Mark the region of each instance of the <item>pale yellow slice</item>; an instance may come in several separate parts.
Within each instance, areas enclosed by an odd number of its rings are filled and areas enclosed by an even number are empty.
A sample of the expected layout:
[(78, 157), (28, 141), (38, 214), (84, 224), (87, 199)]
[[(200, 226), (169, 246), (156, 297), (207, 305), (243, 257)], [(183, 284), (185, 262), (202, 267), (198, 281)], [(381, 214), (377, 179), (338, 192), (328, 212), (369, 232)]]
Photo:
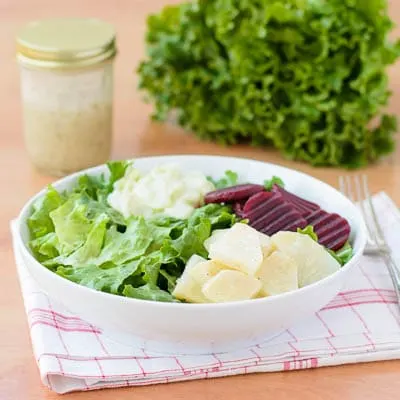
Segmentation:
[(204, 303), (209, 302), (203, 294), (201, 287), (196, 280), (194, 280), (191, 276), (187, 275), (186, 276), (182, 275), (178, 280), (176, 284), (175, 288), (172, 294), (177, 299), (186, 301), (192, 303)]
[(210, 251), (210, 247), (220, 239), (229, 229), (218, 229), (213, 231), (210, 237), (205, 240), (203, 244), (205, 248), (208, 252)]
[(189, 259), (185, 267), (185, 271), (189, 271), (190, 270), (196, 265), (199, 263), (208, 261), (206, 259), (196, 254), (193, 254)]
[(225, 233), (218, 238), (219, 239), (210, 245), (209, 254), (209, 258), (217, 261), (230, 267), (241, 271), (250, 275), (254, 275), (260, 267), (263, 260), (263, 255), (258, 232), (254, 229), (247, 225), (242, 223), (236, 223)]
[(326, 249), (308, 236), (300, 233), (292, 232), (279, 232), (271, 237), (273, 244), (281, 251), (294, 259), (298, 266), (298, 281), (299, 287), (303, 287), (320, 280), (334, 273), (340, 269), (340, 265), (338, 261), (330, 255)]
[(276, 248), (272, 241), (271, 240), (270, 236), (267, 235), (263, 233), (259, 232), (259, 238), (264, 259), (270, 255)]
[(216, 303), (223, 302), (247, 300), (254, 298), (257, 296), (262, 286), (261, 282), (257, 279), (246, 274), (240, 271), (230, 270), (223, 270), (206, 282), (202, 291), (204, 296), (209, 300)]
[(221, 271), (225, 269), (229, 269), (230, 268), (216, 261), (212, 260), (202, 262), (198, 263), (189, 270), (188, 273), (201, 287), (210, 279)]
[(298, 289), (298, 268), (296, 263), (293, 258), (279, 251), (275, 251), (265, 258), (256, 276), (262, 282), (262, 288), (260, 292), (260, 296), (270, 296)]
[(201, 285), (190, 275), (190, 271), (198, 264), (208, 261), (202, 257), (197, 255), (193, 255), (188, 261), (185, 267), (185, 269), (181, 277), (177, 281), (174, 291), (172, 293), (173, 296), (180, 300), (195, 303), (203, 303), (208, 301), (203, 295)]

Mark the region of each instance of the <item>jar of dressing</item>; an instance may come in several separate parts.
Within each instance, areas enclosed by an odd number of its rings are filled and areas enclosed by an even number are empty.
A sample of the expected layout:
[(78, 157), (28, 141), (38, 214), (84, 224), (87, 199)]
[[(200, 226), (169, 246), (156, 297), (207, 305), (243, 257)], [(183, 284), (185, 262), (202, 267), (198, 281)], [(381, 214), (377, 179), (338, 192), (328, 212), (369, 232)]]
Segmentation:
[(113, 61), (116, 55), (115, 30), (110, 24), (96, 19), (71, 19), (67, 18), (36, 21), (30, 23), (22, 29), (17, 37), (17, 58), (20, 68), (22, 105), (23, 111), (25, 145), (30, 158), (35, 167), (41, 172), (56, 176), (61, 176), (106, 162), (110, 156), (112, 139), (113, 113)]

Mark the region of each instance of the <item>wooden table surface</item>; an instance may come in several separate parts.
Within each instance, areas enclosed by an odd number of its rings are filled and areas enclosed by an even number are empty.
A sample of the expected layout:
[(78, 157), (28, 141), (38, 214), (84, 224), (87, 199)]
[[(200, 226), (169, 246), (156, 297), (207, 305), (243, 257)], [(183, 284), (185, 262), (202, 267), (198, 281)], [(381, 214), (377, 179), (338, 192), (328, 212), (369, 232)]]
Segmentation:
[[(18, 73), (14, 58), (14, 38), (16, 30), (23, 24), (32, 19), (55, 16), (92, 16), (108, 19), (117, 27), (120, 52), (116, 64), (116, 114), (113, 158), (125, 158), (148, 154), (187, 153), (240, 155), (287, 165), (303, 171), (335, 185), (340, 171), (331, 169), (315, 169), (303, 164), (286, 162), (273, 150), (259, 150), (241, 146), (225, 148), (209, 143), (200, 142), (193, 136), (171, 126), (152, 124), (148, 118), (150, 107), (142, 102), (136, 87), (136, 75), (132, 72), (144, 53), (145, 15), (161, 8), (168, 0), (0, 0), (0, 244), (0, 400), (55, 399), (57, 395), (49, 391), (41, 384), (38, 371), (32, 353), (27, 324), (15, 269), (9, 230), (9, 222), (28, 198), (53, 179), (41, 176), (32, 169), (26, 155), (22, 140)], [(269, 397), (276, 399), (353, 399), (393, 399), (400, 393), (400, 361), (393, 361), (292, 372), (261, 374), (143, 387), (69, 394), (68, 399), (175, 399), (262, 399)], [(366, 170), (370, 178), (373, 191), (385, 190), (400, 204), (400, 155), (398, 150), (393, 156)], [(389, 109), (400, 114), (400, 64), (390, 70), (392, 89), (394, 93)], [(400, 1), (392, 0), (390, 6), (393, 19), (400, 23)]]

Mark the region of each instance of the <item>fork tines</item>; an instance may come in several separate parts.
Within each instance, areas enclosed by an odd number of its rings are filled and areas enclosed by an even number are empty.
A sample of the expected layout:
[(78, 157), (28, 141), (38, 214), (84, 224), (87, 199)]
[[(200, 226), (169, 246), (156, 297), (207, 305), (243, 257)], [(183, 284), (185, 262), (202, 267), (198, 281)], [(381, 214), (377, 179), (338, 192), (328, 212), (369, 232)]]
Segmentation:
[(339, 176), (339, 185), (341, 192), (353, 202), (358, 204), (366, 226), (368, 235), (368, 239), (365, 253), (371, 253), (380, 255), (388, 270), (392, 280), (398, 301), (400, 301), (400, 271), (392, 257), (390, 249), (387, 243), (374, 206), (368, 185), (368, 179), (366, 175), (359, 176), (355, 175), (353, 176)]

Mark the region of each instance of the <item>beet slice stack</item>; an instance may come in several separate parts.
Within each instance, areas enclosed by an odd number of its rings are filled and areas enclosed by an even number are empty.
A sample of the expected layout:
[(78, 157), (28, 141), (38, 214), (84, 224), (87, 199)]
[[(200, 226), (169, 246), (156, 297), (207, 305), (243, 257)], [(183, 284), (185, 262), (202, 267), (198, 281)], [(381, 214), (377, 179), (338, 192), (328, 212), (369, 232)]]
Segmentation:
[(313, 212), (320, 209), (318, 205), (312, 202), (306, 200), (302, 198), (287, 191), (281, 187), (275, 184), (271, 190), (276, 193), (280, 193), (287, 202), (291, 203), (293, 207), (297, 209), (301, 214), (302, 216), (306, 217)]
[(262, 185), (252, 184), (241, 184), (243, 185), (238, 185), (227, 188), (217, 190), (207, 193), (204, 200), (205, 204), (214, 203), (232, 203), (243, 200), (247, 200), (247, 199), (254, 194), (265, 190)]
[(271, 235), (279, 231), (295, 231), (299, 228), (303, 228), (308, 225), (306, 220), (295, 207), (284, 199), (281, 193), (264, 191), (256, 194), (249, 198), (245, 204), (243, 210), (244, 218), (249, 219), (249, 225), (261, 232), (266, 234)]
[(235, 213), (240, 217), (249, 220), (249, 225), (261, 232), (270, 235), (280, 231), (295, 231), (299, 228), (304, 228), (308, 225), (312, 225), (318, 237), (319, 243), (327, 248), (335, 251), (340, 249), (348, 240), (351, 228), (347, 220), (337, 214), (324, 211), (316, 204), (287, 191), (278, 185), (274, 185), (271, 191), (266, 191), (262, 185), (252, 184), (242, 184), (208, 193), (205, 197), (205, 203), (226, 203), (231, 204)]
[(318, 242), (322, 245), (334, 251), (338, 250), (344, 246), (349, 237), (351, 229), (347, 220), (335, 213), (329, 213), (321, 209), (319, 209), (308, 215), (307, 219), (308, 225), (312, 225), (318, 237)]

